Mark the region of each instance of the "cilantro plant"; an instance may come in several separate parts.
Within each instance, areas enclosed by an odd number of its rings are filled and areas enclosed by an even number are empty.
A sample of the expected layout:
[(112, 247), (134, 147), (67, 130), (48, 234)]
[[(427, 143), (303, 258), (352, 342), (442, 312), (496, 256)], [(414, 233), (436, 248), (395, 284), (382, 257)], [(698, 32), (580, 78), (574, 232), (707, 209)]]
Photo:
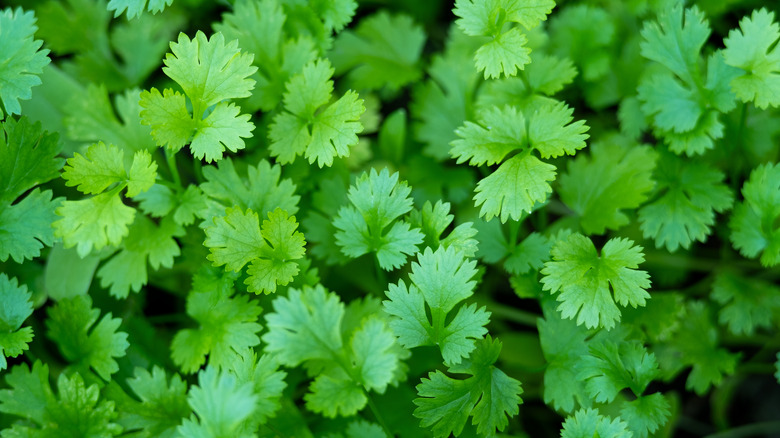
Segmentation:
[(0, 4), (0, 437), (292, 437), (367, 438), (524, 437), (603, 438), (778, 436), (780, 383), (780, 5), (761, 0), (398, 0), (6, 0)]

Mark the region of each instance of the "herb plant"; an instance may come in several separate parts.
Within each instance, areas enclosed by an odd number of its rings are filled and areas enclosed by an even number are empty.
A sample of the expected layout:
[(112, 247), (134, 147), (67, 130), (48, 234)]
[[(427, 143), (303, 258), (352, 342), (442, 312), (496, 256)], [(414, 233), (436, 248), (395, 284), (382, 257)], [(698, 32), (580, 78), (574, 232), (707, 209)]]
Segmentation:
[(17, 437), (541, 437), (776, 436), (780, 431), (780, 147), (780, 6), (756, 0), (430, 0), (221, 0), (6, 0), (0, 12), (0, 437)]

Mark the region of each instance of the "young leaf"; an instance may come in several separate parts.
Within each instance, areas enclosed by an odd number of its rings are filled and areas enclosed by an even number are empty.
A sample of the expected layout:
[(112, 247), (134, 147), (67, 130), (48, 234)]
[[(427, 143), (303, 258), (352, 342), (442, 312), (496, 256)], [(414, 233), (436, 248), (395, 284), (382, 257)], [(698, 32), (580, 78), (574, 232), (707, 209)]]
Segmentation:
[(225, 371), (219, 371), (214, 367), (209, 366), (198, 373), (198, 385), (191, 388), (187, 400), (194, 413), (177, 428), (178, 436), (183, 438), (187, 437), (204, 438), (215, 436), (227, 436), (239, 438), (249, 438), (256, 435), (245, 429), (244, 422), (250, 419), (257, 408), (258, 397), (253, 391), (253, 386), (249, 382), (241, 383), (231, 374)]
[(334, 71), (327, 59), (319, 59), (306, 65), (301, 73), (290, 78), (285, 87), (284, 102), (285, 110), (275, 116), (269, 129), (270, 153), (282, 164), (291, 163), (299, 155), (304, 155), (311, 165), (316, 161), (319, 167), (331, 166), (335, 157), (349, 157), (349, 148), (358, 142), (357, 134), (363, 131), (363, 127), (359, 119), (365, 110), (363, 102), (354, 91), (350, 90), (337, 100), (329, 104), (333, 90), (333, 81), (330, 79)]
[(760, 254), (761, 265), (769, 267), (780, 263), (780, 229), (777, 225), (777, 220), (780, 215), (780, 165), (767, 163), (756, 168), (751, 172), (749, 180), (743, 185), (742, 193), (744, 201), (736, 205), (729, 224), (732, 231), (730, 238), (733, 245), (745, 257), (754, 258)]
[(106, 8), (110, 11), (114, 11), (114, 18), (119, 17), (125, 10), (128, 19), (132, 19), (136, 17), (140, 17), (145, 10), (147, 10), (154, 14), (163, 10), (166, 6), (170, 6), (174, 0), (110, 0)]
[(466, 374), (471, 376), (463, 380), (454, 379), (438, 370), (429, 374), (416, 388), (420, 397), (413, 401), (417, 406), (414, 412), (414, 416), (421, 419), (421, 425), (426, 428), (431, 426), (435, 437), (459, 436), (470, 415), (478, 433), (483, 436), (490, 436), (505, 429), (508, 423), (508, 417), (516, 415), (519, 411), (521, 388), (520, 382), (508, 376), (494, 365), (502, 348), (501, 342), (488, 336), (480, 340), (468, 360), (459, 365), (448, 368), (451, 373)]
[(744, 17), (739, 21), (740, 29), (732, 29), (724, 42), (725, 48), (723, 55), (726, 64), (742, 69), (741, 74), (731, 80), (730, 84), (737, 97), (744, 102), (754, 102), (757, 107), (763, 109), (769, 106), (775, 107), (780, 106), (780, 50), (777, 46), (777, 42), (780, 37), (780, 27), (774, 20), (774, 13), (763, 8), (754, 11), (750, 17)]
[(252, 262), (246, 273), (250, 275), (245, 281), (250, 292), (261, 293), (274, 293), (278, 285), (288, 285), (299, 271), (297, 260), (303, 258), (305, 241), (302, 233), (296, 231), (298, 225), (294, 217), (289, 217), (285, 211), (278, 208), (268, 214), (268, 219), (263, 221), (262, 230), (259, 226), (257, 214), (248, 209), (245, 213), (238, 209), (228, 208), (225, 217), (215, 217), (213, 226), (205, 228), (206, 238), (204, 245), (210, 249), (209, 259), (216, 266), (226, 265), (226, 270), (239, 271), (248, 263)]
[(424, 236), (423, 246), (435, 249), (441, 246), (452, 247), (463, 253), (467, 257), (474, 257), (477, 251), (478, 242), (474, 237), (477, 233), (471, 222), (466, 222), (455, 227), (446, 238), (441, 238), (442, 234), (452, 222), (454, 217), (450, 212), (450, 203), (438, 201), (433, 205), (428, 200), (420, 210), (413, 209), (410, 213), (408, 221), (412, 227), (420, 228)]
[(10, 278), (3, 272), (0, 276), (0, 310), (0, 372), (8, 367), (6, 357), (16, 357), (28, 348), (28, 344), (33, 340), (33, 330), (29, 326), (21, 327), (22, 323), (32, 314), (33, 308), (30, 300), (32, 296), (25, 285), (19, 286), (16, 278)]
[(572, 155), (585, 146), (588, 128), (583, 121), (572, 122), (572, 109), (561, 103), (544, 103), (527, 115), (511, 105), (502, 108), (492, 107), (482, 113), (480, 124), (467, 122), (455, 132), (461, 138), (452, 142), (451, 154), (460, 163), (467, 161), (473, 166), (498, 164), (513, 151), (521, 152), (501, 164), (497, 170), (477, 184), (475, 200), (477, 206), (482, 205), (480, 213), (487, 221), (498, 215), (503, 223), (508, 219), (519, 220), (523, 212), (530, 213), (535, 204), (544, 202), (552, 189), (549, 183), (555, 179), (555, 166), (542, 161), (531, 153), (534, 149), (545, 159), (566, 154)]
[(152, 437), (169, 438), (174, 436), (176, 427), (192, 412), (187, 402), (187, 385), (175, 372), (169, 378), (164, 370), (158, 366), (154, 366), (151, 372), (141, 368), (136, 368), (133, 377), (126, 381), (138, 401), (124, 394), (124, 397), (112, 397), (117, 403), (117, 410), (120, 415), (118, 421), (126, 431), (133, 431), (141, 437)]
[(219, 276), (215, 273), (203, 268), (194, 278), (192, 290), (187, 298), (186, 312), (200, 324), (198, 328), (180, 330), (174, 337), (171, 344), (171, 355), (174, 362), (186, 373), (192, 373), (198, 370), (205, 362), (208, 354), (210, 366), (220, 369), (228, 368), (234, 359), (234, 351), (239, 351), (259, 344), (260, 340), (257, 334), (262, 328), (256, 321), (262, 310), (255, 301), (251, 301), (248, 296), (243, 294), (233, 298), (233, 280), (227, 276)]
[[(260, 160), (256, 166), (249, 165), (246, 169), (246, 177), (239, 175), (231, 159), (227, 158), (218, 162), (217, 167), (209, 166), (203, 168), (203, 174), (206, 180), (200, 187), (205, 195), (220, 202), (224, 207), (231, 207), (238, 206), (241, 210), (250, 209), (264, 217), (279, 207), (292, 215), (297, 214), (300, 195), (296, 194), (296, 185), (288, 178), (281, 179), (281, 166), (277, 164), (272, 166), (267, 160)], [(214, 215), (224, 215), (224, 208), (220, 206)]]
[[(8, 8), (0, 11), (0, 40), (6, 42), (0, 49), (0, 59), (4, 60), (0, 68), (0, 99), (7, 115), (20, 114), (21, 110), (19, 99), (26, 100), (32, 97), (32, 87), (41, 84), (40, 76), (44, 67), (50, 63), (47, 49), (39, 50), (44, 41), (34, 39), (34, 34), (37, 29), (35, 22), (35, 17), (32, 11), (25, 12), (20, 7), (15, 10)], [(0, 120), (4, 117), (3, 108), (0, 106)]]
[(180, 248), (174, 237), (183, 237), (184, 229), (173, 221), (167, 218), (162, 220), (159, 226), (144, 216), (138, 216), (129, 228), (128, 235), (122, 244), (123, 248), (100, 268), (97, 273), (102, 287), (109, 287), (110, 294), (118, 298), (126, 298), (131, 290), (137, 293), (147, 282), (147, 261), (155, 271), (161, 267), (169, 268), (173, 267), (174, 257), (180, 256)]
[(692, 242), (705, 240), (715, 222), (715, 212), (721, 212), (730, 207), (733, 201), (733, 194), (723, 182), (725, 175), (704, 163), (684, 160), (669, 152), (662, 152), (653, 176), (657, 185), (657, 198), (639, 210), (639, 218), (645, 238), (654, 238), (656, 247), (664, 246), (672, 253), (680, 247), (688, 249)]
[(100, 400), (100, 391), (97, 384), (87, 386), (79, 373), (75, 373), (70, 376), (62, 372), (57, 379), (58, 396), (55, 396), (49, 383), (49, 368), (36, 360), (31, 369), (25, 364), (14, 367), (5, 379), (11, 388), (0, 390), (0, 412), (25, 418), (28, 422), (16, 424), (13, 428), (4, 430), (4, 434), (8, 432), (14, 436), (26, 437), (39, 436), (62, 436), (62, 431), (67, 431), (71, 436), (110, 437), (119, 435), (122, 431), (122, 426), (113, 422), (116, 416), (113, 401)]
[(577, 319), (578, 324), (585, 324), (588, 328), (601, 327), (611, 330), (620, 319), (620, 311), (615, 302), (625, 306), (644, 306), (649, 296), (645, 289), (650, 288), (650, 281), (647, 272), (636, 269), (644, 260), (641, 246), (634, 246), (631, 240), (618, 238), (610, 239), (603, 248), (600, 256), (590, 239), (580, 234), (574, 233), (564, 240), (557, 241), (552, 248), (552, 261), (547, 262), (541, 272), (544, 276), (541, 281), (544, 285), (544, 289), (552, 293), (561, 292), (557, 299), (561, 303), (558, 308), (564, 318)]
[[(477, 308), (475, 304), (461, 306), (454, 318), (448, 318), (448, 314), (453, 310), (456, 305), (473, 294), (475, 283), (472, 279), (476, 274), (475, 262), (466, 260), (462, 254), (453, 248), (440, 247), (435, 252), (428, 248), (418, 256), (418, 261), (412, 264), (410, 278), (412, 284), (408, 288), (402, 280), (396, 285), (391, 285), (386, 294), (389, 299), (383, 302), (386, 312), (399, 318), (390, 322), (390, 326), (401, 344), (407, 349), (425, 345), (438, 345), (445, 363), (451, 366), (460, 362), (475, 348), (475, 340), (481, 339), (487, 332), (484, 326), (488, 323), (490, 314), (483, 308)], [(431, 316), (429, 321), (426, 309), (426, 302)]]
[(632, 438), (633, 434), (628, 428), (627, 424), (619, 417), (614, 419), (600, 415), (598, 411), (594, 409), (579, 409), (573, 416), (569, 416), (563, 424), (563, 428), (561, 431), (561, 438), (586, 438), (601, 437), (624, 438)]
[(529, 30), (534, 28), (549, 15), (556, 3), (552, 0), (538, 0), (528, 4), (510, 0), (491, 0), (487, 1), (457, 0), (453, 12), (459, 18), (456, 22), (465, 33), (472, 36), (483, 36), (491, 38), (479, 48), (475, 56), (477, 69), (484, 72), (485, 79), (499, 77), (502, 73), (506, 76), (515, 76), (518, 69), (522, 70), (530, 61), (530, 49), (526, 47), (528, 40), (517, 26), (505, 30), (505, 24), (516, 23)]
[(421, 75), (419, 60), (425, 40), (425, 34), (422, 28), (406, 15), (393, 16), (383, 11), (362, 19), (354, 31), (346, 30), (340, 33), (334, 43), (334, 47), (329, 56), (335, 68), (335, 74), (342, 75), (346, 72), (346, 77), (352, 87), (361, 90), (373, 90), (385, 88), (389, 91), (395, 91), (408, 84), (417, 81)]
[(110, 191), (93, 197), (75, 201), (64, 201), (62, 206), (56, 209), (56, 213), (62, 218), (52, 224), (55, 230), (55, 236), (62, 238), (66, 248), (76, 246), (79, 256), (84, 257), (94, 250), (99, 250), (109, 245), (119, 245), (124, 237), (128, 234), (128, 226), (133, 222), (136, 210), (123, 204), (116, 191)]
[(76, 153), (73, 158), (68, 159), (62, 176), (68, 186), (75, 186), (81, 192), (85, 194), (98, 194), (103, 192), (109, 187), (115, 184), (119, 184), (127, 187), (127, 197), (133, 197), (149, 189), (155, 183), (157, 164), (151, 161), (151, 155), (145, 150), (135, 152), (130, 169), (126, 169), (124, 162), (124, 152), (116, 146), (100, 142), (90, 146), (84, 156)]
[(579, 215), (582, 228), (587, 234), (602, 234), (607, 229), (617, 229), (629, 223), (629, 218), (623, 211), (635, 209), (647, 199), (648, 192), (653, 188), (654, 182), (651, 178), (657, 155), (649, 146), (633, 145), (627, 148), (621, 144), (625, 139), (617, 138), (595, 143), (591, 147), (591, 160), (581, 154), (574, 160), (569, 162), (568, 171), (560, 177), (560, 192), (561, 200)]
[(54, 211), (59, 203), (59, 199), (52, 200), (52, 192), (47, 190), (42, 192), (37, 187), (23, 198), (19, 197), (34, 187), (58, 177), (64, 160), (56, 157), (60, 148), (55, 135), (43, 132), (39, 123), (33, 124), (25, 117), (17, 121), (10, 117), (0, 124), (0, 261), (6, 261), (9, 257), (18, 263), (39, 256), (41, 247), (54, 244), (54, 234), (52, 224), (56, 218)]
[(118, 318), (113, 318), (110, 312), (98, 321), (100, 310), (92, 307), (92, 301), (89, 295), (80, 295), (72, 298), (61, 300), (56, 306), (49, 308), (46, 324), (48, 337), (55, 341), (64, 357), (78, 369), (84, 372), (90, 367), (104, 380), (110, 380), (112, 374), (118, 371), (119, 367), (115, 359), (125, 356), (128, 347), (127, 334), (118, 330), (122, 320)]
[(423, 234), (416, 228), (411, 228), (408, 223), (395, 220), (412, 209), (412, 201), (409, 197), (411, 190), (405, 181), (398, 183), (399, 173), (390, 174), (386, 168), (379, 173), (373, 167), (369, 173), (363, 173), (349, 189), (348, 197), (351, 205), (342, 207), (333, 223), (338, 230), (336, 240), (345, 255), (354, 258), (375, 251), (380, 266), (386, 270), (396, 269), (405, 263), (407, 256), (417, 252), (417, 246), (423, 241)]

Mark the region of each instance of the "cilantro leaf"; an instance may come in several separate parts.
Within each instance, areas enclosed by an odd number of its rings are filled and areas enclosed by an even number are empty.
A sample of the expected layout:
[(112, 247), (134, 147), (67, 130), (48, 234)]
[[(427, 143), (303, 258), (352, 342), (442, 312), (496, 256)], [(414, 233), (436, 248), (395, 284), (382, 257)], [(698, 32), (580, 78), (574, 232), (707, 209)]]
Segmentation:
[(600, 415), (598, 411), (594, 409), (580, 409), (571, 416), (566, 419), (561, 430), (561, 438), (591, 438), (596, 436), (601, 437), (626, 438), (633, 438), (632, 432), (628, 429), (628, 425), (619, 417), (614, 419)]
[(434, 206), (427, 200), (421, 210), (414, 209), (410, 212), (408, 221), (412, 227), (419, 228), (424, 235), (423, 246), (434, 249), (442, 246), (455, 248), (467, 257), (474, 257), (477, 251), (478, 243), (474, 237), (477, 233), (471, 222), (466, 222), (455, 227), (446, 238), (441, 238), (442, 234), (452, 222), (454, 217), (450, 212), (450, 203), (439, 200)]
[(649, 383), (659, 374), (657, 361), (652, 353), (648, 353), (639, 341), (614, 343), (610, 340), (590, 343), (589, 348), (589, 354), (582, 357), (578, 377), (586, 382), (586, 389), (597, 403), (609, 403), (613, 401), (620, 391), (626, 388), (630, 389), (636, 397), (641, 397)]
[(138, 201), (141, 209), (147, 214), (153, 217), (163, 218), (173, 212), (172, 216), (174, 221), (178, 224), (184, 226), (192, 224), (197, 216), (202, 216), (209, 207), (207, 203), (207, 198), (199, 186), (195, 185), (189, 185), (182, 193), (181, 191), (175, 192), (168, 187), (159, 183), (154, 185), (147, 191), (136, 196), (134, 200)]
[(556, 241), (552, 249), (552, 261), (547, 262), (541, 272), (544, 276), (541, 280), (544, 289), (552, 293), (561, 292), (557, 299), (560, 303), (558, 309), (564, 318), (577, 319), (578, 324), (585, 324), (588, 328), (601, 327), (611, 330), (620, 319), (620, 311), (615, 302), (625, 306), (644, 306), (649, 296), (645, 289), (650, 288), (650, 281), (647, 272), (636, 269), (644, 260), (641, 246), (634, 246), (632, 240), (619, 238), (610, 239), (604, 246), (600, 255), (590, 239), (580, 234), (575, 233), (563, 240)]
[[(220, 160), (226, 147), (233, 152), (245, 147), (243, 139), (251, 136), (254, 125), (247, 114), (239, 115), (239, 108), (225, 100), (249, 97), (255, 81), (248, 77), (258, 70), (252, 64), (253, 55), (239, 52), (238, 42), (234, 40), (226, 44), (224, 36), (218, 32), (208, 39), (203, 32), (198, 31), (192, 40), (181, 32), (177, 42), (170, 44), (171, 52), (166, 55), (163, 71), (182, 88), (192, 107), (192, 115), (187, 108), (184, 95), (166, 88), (162, 94), (156, 89), (142, 92), (140, 101), (142, 122), (151, 127), (153, 136), (158, 144), (176, 152), (189, 142), (194, 157), (210, 162)], [(211, 112), (206, 110), (215, 105)]]
[(351, 205), (342, 207), (334, 221), (334, 225), (338, 230), (335, 237), (344, 254), (350, 257), (355, 258), (374, 251), (380, 266), (386, 270), (396, 269), (405, 263), (407, 256), (417, 252), (417, 247), (423, 240), (423, 234), (416, 228), (411, 228), (408, 223), (396, 219), (411, 210), (413, 201), (409, 197), (411, 190), (405, 181), (398, 182), (398, 173), (391, 174), (385, 167), (379, 174), (373, 167), (370, 172), (361, 174), (350, 188), (348, 194)]
[(730, 84), (737, 97), (744, 102), (753, 101), (758, 108), (776, 107), (780, 105), (780, 57), (780, 50), (777, 46), (777, 42), (780, 37), (780, 27), (774, 20), (774, 13), (763, 8), (754, 11), (750, 17), (744, 17), (739, 21), (740, 29), (732, 29), (724, 42), (725, 48), (723, 52), (725, 63), (743, 70), (741, 74), (731, 80)]
[(52, 245), (54, 241), (52, 223), (56, 218), (54, 211), (60, 199), (52, 200), (52, 192), (47, 190), (42, 192), (37, 187), (22, 199), (18, 198), (35, 186), (46, 182), (58, 177), (63, 160), (56, 157), (60, 149), (56, 136), (43, 132), (39, 123), (33, 124), (24, 116), (18, 122), (9, 117), (0, 126), (0, 261), (6, 261), (10, 257), (18, 263), (38, 256), (43, 245)]
[(730, 207), (733, 201), (733, 196), (727, 186), (723, 184), (724, 174), (703, 163), (692, 161), (686, 161), (668, 152), (662, 152), (653, 176), (657, 186), (657, 198), (639, 210), (639, 218), (645, 238), (655, 238), (656, 247), (665, 246), (671, 253), (681, 247), (688, 250), (692, 242), (705, 240), (715, 222), (715, 212), (721, 212)]
[(169, 219), (163, 219), (158, 226), (143, 215), (137, 217), (129, 228), (128, 235), (122, 244), (123, 248), (100, 268), (97, 273), (103, 287), (110, 287), (109, 293), (118, 298), (126, 298), (131, 290), (137, 293), (147, 282), (147, 261), (152, 268), (156, 270), (162, 267), (169, 268), (173, 267), (174, 257), (180, 256), (180, 248), (174, 237), (183, 237), (184, 229), (173, 221)]
[[(254, 55), (253, 64), (259, 68), (253, 77), (257, 82), (255, 90), (241, 107), (248, 108), (259, 108), (265, 111), (272, 111), (282, 99), (284, 85), (293, 74), (297, 73), (308, 63), (315, 60), (317, 53), (313, 41), (309, 36), (299, 35), (297, 39), (288, 38), (283, 28), (287, 20), (284, 9), (278, 0), (264, 0), (260, 1), (240, 0), (235, 3), (232, 12), (223, 15), (223, 21), (214, 25), (215, 30), (224, 34), (227, 39), (237, 39), (243, 49)], [(336, 5), (330, 1), (316, 4), (307, 4), (312, 8), (322, 6)], [(343, 2), (354, 4), (351, 0)]]
[[(97, 384), (87, 386), (79, 373), (75, 373), (70, 376), (62, 372), (57, 379), (58, 396), (55, 396), (49, 383), (49, 367), (36, 360), (31, 369), (25, 364), (14, 367), (5, 379), (11, 388), (0, 390), (0, 412), (26, 418), (28, 422), (15, 425), (12, 429), (6, 429), (3, 433), (9, 432), (15, 436), (60, 436), (64, 430), (75, 436), (85, 436), (107, 438), (119, 435), (122, 431), (122, 426), (113, 422), (116, 416), (113, 402), (100, 399), (100, 390)], [(33, 428), (32, 423), (38, 426)]]
[(254, 424), (265, 424), (281, 407), (282, 393), (286, 386), (285, 378), (288, 374), (278, 369), (279, 365), (276, 359), (268, 355), (264, 355), (258, 358), (253, 349), (245, 349), (236, 352), (236, 358), (231, 365), (230, 370), (237, 378), (240, 383), (251, 382), (255, 393), (258, 397), (256, 409), (253, 416), (249, 421), (251, 430), (255, 430)]
[(508, 417), (516, 415), (519, 411), (521, 388), (520, 382), (508, 376), (494, 365), (502, 348), (501, 342), (488, 336), (479, 341), (470, 357), (458, 366), (450, 366), (450, 373), (467, 374), (471, 376), (463, 380), (454, 379), (439, 371), (431, 372), (416, 388), (420, 397), (413, 401), (417, 406), (414, 412), (414, 416), (421, 419), (421, 426), (426, 427), (431, 426), (435, 437), (459, 436), (470, 415), (478, 433), (483, 436), (492, 436), (497, 430), (501, 431), (505, 429), (508, 423)]
[(482, 205), (480, 215), (489, 220), (497, 215), (503, 223), (508, 219), (519, 220), (524, 211), (529, 213), (535, 204), (544, 202), (552, 189), (549, 183), (555, 179), (555, 166), (542, 161), (531, 153), (535, 148), (544, 159), (567, 154), (572, 155), (585, 146), (588, 128), (582, 120), (571, 124), (573, 110), (562, 103), (544, 104), (528, 115), (512, 106), (492, 107), (482, 113), (480, 124), (467, 122), (455, 132), (460, 138), (452, 142), (451, 154), (460, 163), (467, 161), (474, 166), (499, 164), (506, 156), (517, 150), (521, 152), (501, 164), (497, 170), (479, 182), (476, 189), (475, 201), (477, 206)]
[[(0, 59), (5, 60), (0, 67), (0, 100), (7, 114), (20, 114), (21, 110), (19, 99), (26, 100), (32, 97), (31, 88), (42, 83), (39, 76), (43, 72), (43, 68), (50, 63), (47, 49), (39, 50), (44, 41), (34, 39), (34, 34), (36, 30), (34, 13), (30, 11), (25, 12), (20, 7), (15, 10), (8, 8), (0, 11), (0, 40), (8, 42), (0, 48)], [(5, 116), (0, 106), (0, 120)]]
[[(615, 23), (612, 16), (602, 7), (580, 4), (564, 8), (550, 20), (549, 29), (553, 46), (553, 54), (573, 60), (585, 80), (590, 82), (598, 80), (608, 74), (612, 63), (610, 52), (616, 36)], [(529, 67), (537, 63), (539, 57), (535, 56)]]
[(527, 4), (511, 0), (492, 0), (486, 1), (456, 0), (453, 13), (460, 18), (455, 22), (467, 35), (490, 37), (489, 41), (483, 44), (476, 52), (475, 59), (477, 69), (484, 72), (485, 79), (499, 77), (502, 73), (506, 76), (515, 76), (518, 69), (522, 70), (530, 61), (530, 49), (526, 47), (528, 40), (518, 27), (505, 28), (505, 24), (516, 23), (529, 30), (538, 26), (541, 21), (546, 20), (556, 3), (551, 0), (535, 0)]
[(358, 142), (357, 134), (363, 131), (363, 127), (359, 120), (365, 109), (356, 92), (349, 90), (341, 98), (329, 104), (333, 90), (333, 81), (330, 79), (334, 71), (328, 60), (320, 58), (304, 66), (302, 72), (291, 77), (285, 86), (284, 101), (284, 110), (275, 116), (269, 130), (270, 152), (281, 164), (290, 163), (299, 155), (304, 155), (311, 165), (316, 161), (319, 167), (331, 166), (335, 157), (349, 157), (349, 148)]
[(670, 404), (662, 393), (658, 392), (645, 396), (639, 397), (634, 400), (625, 402), (620, 410), (620, 416), (628, 425), (630, 430), (634, 431), (638, 438), (645, 438), (650, 434), (655, 433), (658, 428), (666, 424), (670, 416)]
[(248, 438), (255, 435), (244, 428), (244, 422), (250, 418), (256, 410), (258, 397), (253, 391), (253, 385), (249, 382), (241, 383), (231, 374), (225, 371), (220, 371), (214, 367), (208, 366), (198, 373), (198, 385), (190, 389), (187, 399), (194, 413), (190, 418), (184, 420), (182, 424), (177, 428), (178, 436), (182, 437), (205, 438), (215, 436), (227, 436), (239, 438)]
[(130, 168), (126, 169), (124, 162), (124, 155), (122, 150), (116, 146), (100, 142), (90, 146), (84, 156), (76, 153), (73, 158), (68, 159), (62, 176), (68, 186), (75, 186), (81, 192), (87, 194), (98, 194), (115, 184), (127, 185), (127, 197), (133, 197), (144, 191), (148, 190), (154, 183), (157, 166), (151, 159), (151, 155), (145, 150), (136, 152)]
[[(296, 185), (288, 178), (281, 179), (281, 166), (277, 164), (272, 166), (267, 160), (262, 160), (255, 166), (248, 166), (246, 170), (246, 177), (239, 175), (231, 159), (227, 158), (218, 162), (217, 167), (209, 166), (203, 168), (203, 174), (206, 180), (200, 187), (205, 195), (220, 202), (224, 207), (232, 207), (237, 206), (241, 209), (251, 209), (264, 217), (278, 207), (293, 215), (298, 212), (298, 204), (300, 197), (296, 192)], [(219, 207), (219, 216), (224, 214), (223, 208)]]
[(7, 366), (6, 357), (16, 357), (26, 350), (33, 337), (33, 331), (31, 327), (21, 327), (22, 323), (31, 315), (33, 310), (31, 300), (32, 295), (24, 284), (19, 286), (16, 278), (10, 278), (3, 272), (0, 277), (0, 370), (4, 370)]
[[(394, 337), (384, 321), (376, 314), (366, 316), (353, 333), (342, 334), (345, 308), (336, 295), (318, 285), (314, 288), (306, 287), (302, 290), (292, 288), (288, 290), (288, 297), (280, 296), (273, 301), (274, 312), (266, 315), (268, 331), (263, 337), (266, 353), (274, 355), (282, 364), (294, 367), (306, 361), (314, 367), (317, 376), (304, 398), (308, 408), (329, 417), (354, 415), (369, 402), (365, 393), (370, 390), (382, 393), (395, 376), (399, 363), (400, 352), (394, 348)], [(348, 343), (344, 341), (344, 335), (352, 337)]]
[(110, 0), (106, 8), (110, 11), (114, 11), (114, 17), (116, 18), (126, 11), (127, 18), (132, 19), (136, 17), (140, 17), (146, 9), (154, 14), (163, 10), (166, 6), (170, 6), (174, 0), (148, 0), (148, 6), (147, 4), (147, 0)]
[(777, 219), (780, 215), (780, 164), (767, 164), (756, 167), (751, 173), (749, 179), (742, 187), (742, 193), (744, 200), (736, 205), (729, 224), (732, 231), (730, 238), (733, 245), (745, 257), (754, 258), (761, 253), (760, 261), (763, 266), (773, 266), (780, 263), (780, 229), (777, 225)]
[(103, 380), (110, 380), (112, 374), (118, 371), (119, 367), (115, 359), (125, 356), (128, 347), (127, 334), (118, 330), (122, 320), (118, 318), (113, 318), (110, 312), (98, 321), (100, 310), (92, 307), (92, 301), (89, 295), (80, 295), (72, 298), (64, 299), (48, 310), (49, 317), (46, 321), (47, 333), (48, 337), (56, 342), (63, 356), (79, 370), (84, 371), (91, 367)]
[(305, 241), (302, 233), (296, 231), (298, 225), (294, 217), (289, 217), (285, 211), (278, 208), (268, 214), (268, 219), (263, 221), (262, 230), (259, 226), (257, 214), (248, 209), (245, 213), (238, 209), (228, 208), (225, 217), (215, 217), (213, 226), (205, 228), (206, 238), (204, 245), (210, 249), (209, 259), (216, 266), (226, 265), (226, 270), (239, 271), (248, 263), (252, 262), (247, 271), (249, 275), (245, 282), (249, 291), (257, 293), (274, 293), (278, 285), (288, 285), (299, 271), (297, 260), (303, 258)]
[(736, 335), (753, 335), (758, 328), (770, 329), (773, 325), (773, 316), (780, 308), (780, 288), (774, 284), (766, 282), (756, 278), (745, 277), (726, 272), (721, 272), (716, 275), (711, 294), (711, 298), (723, 306), (719, 312), (719, 321), (727, 325), (730, 332)]
[(209, 355), (209, 365), (222, 369), (229, 367), (234, 358), (234, 351), (239, 351), (259, 344), (260, 340), (257, 334), (262, 328), (256, 321), (261, 312), (261, 308), (245, 294), (234, 297), (233, 279), (225, 275), (220, 276), (214, 272), (207, 269), (201, 269), (193, 280), (192, 290), (187, 298), (186, 311), (198, 324), (197, 328), (180, 330), (174, 337), (171, 344), (171, 358), (186, 373), (194, 373), (206, 362), (206, 355)]
[(653, 188), (652, 170), (655, 166), (657, 156), (649, 146), (635, 146), (625, 147), (619, 143), (624, 139), (616, 138), (593, 144), (590, 148), (592, 161), (582, 154), (568, 164), (568, 172), (561, 176), (560, 199), (580, 216), (580, 224), (585, 232), (591, 234), (602, 234), (607, 229), (617, 229), (630, 222), (623, 209), (635, 209), (647, 199), (648, 192)]
[(133, 378), (127, 379), (127, 384), (136, 398), (132, 398), (120, 389), (110, 386), (108, 394), (111, 399), (115, 401), (119, 417), (117, 421), (126, 431), (133, 431), (141, 437), (152, 437), (169, 438), (174, 436), (176, 427), (191, 413), (186, 397), (187, 385), (178, 374), (174, 373), (168, 377), (163, 369), (155, 365), (150, 372), (140, 367), (136, 367)]
[(79, 256), (83, 257), (89, 254), (93, 249), (98, 250), (110, 245), (119, 245), (124, 237), (128, 234), (128, 226), (133, 222), (136, 210), (123, 204), (120, 198), (115, 190), (82, 200), (74, 201), (64, 201), (61, 207), (57, 208), (56, 213), (62, 218), (52, 224), (55, 230), (55, 236), (62, 238), (66, 248), (76, 246)]
[(413, 21), (411, 17), (404, 15), (391, 15), (383, 11), (361, 20), (355, 30), (346, 30), (340, 33), (334, 43), (333, 49), (328, 56), (335, 68), (335, 74), (340, 75), (347, 73), (346, 78), (355, 89), (375, 90), (385, 88), (389, 91), (395, 91), (407, 84), (417, 81), (421, 76), (419, 62), (425, 40), (425, 34), (422, 28)]
[[(412, 284), (408, 288), (402, 280), (396, 285), (391, 285), (386, 293), (389, 300), (384, 301), (384, 308), (386, 312), (399, 318), (390, 322), (390, 326), (401, 344), (407, 349), (425, 345), (438, 345), (445, 363), (450, 365), (460, 363), (475, 347), (475, 340), (481, 339), (487, 332), (484, 326), (488, 323), (490, 314), (483, 308), (477, 308), (474, 304), (461, 306), (456, 315), (447, 322), (449, 314), (457, 304), (473, 294), (475, 283), (472, 279), (476, 274), (476, 263), (465, 259), (464, 255), (454, 249), (440, 246), (435, 252), (428, 248), (418, 256), (418, 261), (412, 264), (410, 278)], [(426, 302), (430, 313), (430, 320), (427, 315)]]

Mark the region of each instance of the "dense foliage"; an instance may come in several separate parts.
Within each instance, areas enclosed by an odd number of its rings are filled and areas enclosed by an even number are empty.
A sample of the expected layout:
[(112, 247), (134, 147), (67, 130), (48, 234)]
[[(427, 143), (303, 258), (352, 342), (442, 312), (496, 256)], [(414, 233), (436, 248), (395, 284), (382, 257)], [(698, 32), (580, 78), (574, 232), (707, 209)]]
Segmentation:
[(780, 200), (780, 6), (753, 0), (454, 0), (222, 0), (5, 0), (0, 17), (0, 437), (337, 437), (560, 436), (566, 438), (676, 436), (776, 436), (780, 429)]

